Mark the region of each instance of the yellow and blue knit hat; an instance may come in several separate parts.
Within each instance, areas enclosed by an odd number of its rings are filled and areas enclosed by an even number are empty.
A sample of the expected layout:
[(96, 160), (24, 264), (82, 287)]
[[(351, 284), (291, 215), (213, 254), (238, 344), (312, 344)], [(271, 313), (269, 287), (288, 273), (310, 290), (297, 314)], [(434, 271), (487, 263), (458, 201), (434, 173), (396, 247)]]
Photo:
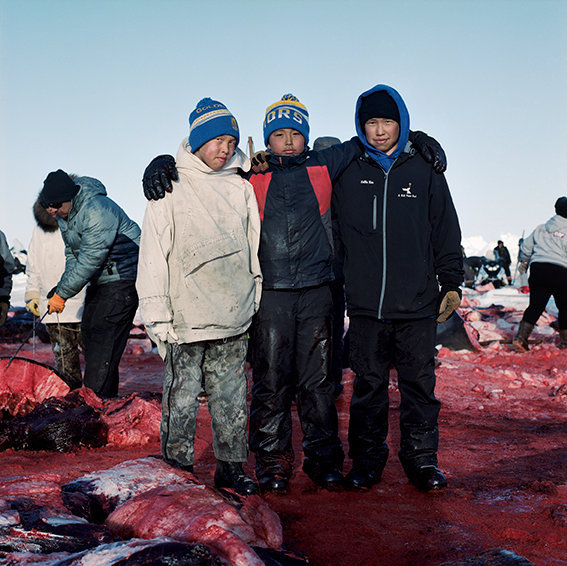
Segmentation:
[(291, 128), (300, 132), (305, 139), (305, 145), (307, 145), (309, 140), (309, 115), (305, 106), (292, 94), (287, 93), (280, 100), (272, 104), (267, 108), (263, 126), (264, 142), (267, 146), (270, 135), (276, 130), (286, 128)]
[(193, 152), (200, 148), (203, 144), (216, 137), (222, 135), (231, 135), (235, 137), (238, 145), (239, 141), (239, 129), (236, 119), (227, 108), (225, 105), (210, 98), (204, 98), (198, 102), (196, 107), (191, 113), (189, 117), (190, 132), (189, 137), (189, 144)]

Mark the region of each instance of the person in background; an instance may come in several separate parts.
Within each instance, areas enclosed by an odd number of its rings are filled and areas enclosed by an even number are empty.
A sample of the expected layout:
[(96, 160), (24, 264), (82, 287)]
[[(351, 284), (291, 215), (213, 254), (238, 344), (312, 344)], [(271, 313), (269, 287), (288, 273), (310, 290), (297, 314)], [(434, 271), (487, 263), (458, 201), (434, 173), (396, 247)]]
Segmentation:
[(439, 402), (435, 396), (435, 368), (436, 324), (447, 320), (460, 304), (463, 264), (459, 222), (444, 175), (435, 172), (432, 166), (408, 143), (409, 113), (403, 100), (397, 91), (387, 85), (377, 85), (359, 96), (356, 108), (356, 129), (367, 153), (349, 165), (334, 186), (333, 213), (337, 225), (335, 229), (344, 251), (344, 272), (349, 326), (351, 367), (355, 374), (350, 410), (348, 439), (352, 468), (344, 480), (348, 489), (365, 490), (379, 482), (388, 457), (389, 374), (391, 365), (396, 368), (401, 399), (400, 412), (401, 435), (399, 457), (409, 481), (422, 491), (438, 490), (447, 486), (446, 478), (437, 466)]
[(519, 255), (520, 264), (517, 270), (523, 275), (529, 267), (530, 271), (528, 281), (530, 293), (529, 305), (524, 313), (516, 335), (513, 340), (513, 345), (519, 353), (529, 350), (528, 339), (537, 321), (543, 312), (551, 296), (554, 297), (558, 312), (559, 341), (557, 346), (561, 349), (567, 349), (567, 197), (563, 196), (557, 199), (555, 206), (555, 214), (544, 224), (539, 225), (522, 243)]
[(49, 292), (47, 309), (49, 313), (62, 313), (68, 299), (75, 296), (87, 285), (82, 321), (82, 333), (85, 361), (84, 386), (91, 388), (99, 397), (108, 398), (117, 396), (119, 385), (119, 362), (126, 346), (138, 304), (138, 299), (135, 286), (139, 249), (140, 229), (115, 202), (110, 199), (103, 184), (98, 179), (82, 176), (73, 180), (60, 169), (48, 174), (39, 197), (39, 202), (51, 216), (56, 217), (65, 246), (66, 263), (64, 271), (56, 286)]
[(2, 326), (6, 321), (8, 311), (10, 307), (10, 298), (12, 287), (12, 275), (16, 266), (14, 259), (11, 253), (4, 233), (0, 230), (0, 326)]
[(33, 206), (33, 212), (36, 223), (27, 251), (25, 302), (26, 309), (37, 317), (41, 317), (48, 333), (54, 356), (56, 371), (72, 389), (80, 388), (82, 384), (80, 353), (82, 347), (81, 324), (85, 294), (85, 289), (66, 301), (65, 310), (61, 313), (47, 314), (47, 294), (57, 283), (65, 270), (65, 245), (56, 219), (36, 200)]
[(262, 277), (257, 254), (260, 236), (260, 218), (252, 186), (239, 175), (239, 170), (247, 171), (250, 167), (249, 159), (238, 149), (239, 131), (237, 121), (223, 103), (204, 97), (189, 116), (190, 135), (183, 140), (177, 154), (179, 180), (174, 190), (161, 200), (148, 203), (143, 223), (137, 284), (143, 321), (165, 360), (161, 426), (161, 449), (164, 459), (173, 465), (192, 472), (194, 461), (194, 440), (202, 379), (209, 396), (208, 403), (213, 433), (213, 448), (217, 462), (214, 481), (217, 488), (230, 488), (243, 495), (252, 495), (259, 487), (244, 473), (242, 465), (248, 458), (247, 431), (247, 381), (244, 369), (247, 347), (247, 330), (260, 301)]
[(496, 246), (493, 251), (495, 260), (499, 260), (504, 269), (506, 276), (508, 284), (510, 285), (512, 281), (510, 268), (511, 262), (511, 257), (508, 249), (504, 244), (502, 240), (498, 240)]

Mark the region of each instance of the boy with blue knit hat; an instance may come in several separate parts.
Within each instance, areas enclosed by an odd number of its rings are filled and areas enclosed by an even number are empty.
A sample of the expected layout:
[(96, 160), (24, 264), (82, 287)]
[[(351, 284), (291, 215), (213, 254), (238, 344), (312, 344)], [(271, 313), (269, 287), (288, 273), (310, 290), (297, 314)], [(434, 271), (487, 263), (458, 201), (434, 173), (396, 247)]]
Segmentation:
[[(362, 154), (362, 146), (357, 139), (316, 152), (309, 150), (309, 114), (305, 106), (292, 94), (287, 94), (266, 109), (264, 123), (264, 139), (268, 151), (267, 170), (247, 174), (256, 194), (262, 225), (259, 257), (264, 279), (262, 300), (254, 322), (252, 350), (253, 380), (250, 425), (250, 446), (256, 457), (256, 475), (262, 490), (280, 493), (287, 491), (293, 465), (291, 404), (295, 398), (303, 432), (304, 470), (316, 484), (330, 490), (341, 487), (344, 454), (338, 435), (338, 421), (334, 398), (335, 387), (329, 375), (332, 300), (329, 285), (333, 278), (333, 242), (330, 209), (332, 184), (350, 162)], [(161, 198), (169, 187), (162, 180), (168, 176), (175, 178), (175, 164), (170, 157), (160, 156), (149, 165), (144, 176), (144, 189), (147, 198)]]
[(148, 203), (143, 223), (137, 284), (142, 320), (165, 361), (161, 427), (161, 448), (163, 457), (171, 464), (193, 472), (195, 429), (202, 379), (209, 394), (208, 404), (213, 432), (213, 447), (217, 461), (214, 484), (220, 488), (230, 488), (245, 496), (257, 492), (257, 485), (243, 471), (242, 464), (248, 458), (247, 431), (246, 377), (243, 370), (247, 349), (247, 330), (260, 301), (261, 275), (257, 254), (260, 230), (258, 207), (252, 186), (237, 173), (250, 168), (250, 160), (238, 149), (239, 131), (237, 121), (224, 104), (206, 97), (200, 101), (189, 116), (190, 134), (181, 143), (177, 156), (179, 180), (174, 190), (162, 200)]
[(309, 115), (306, 107), (292, 94), (284, 94), (280, 100), (274, 103), (267, 108), (263, 126), (264, 143), (268, 148), (270, 135), (277, 130), (289, 128), (293, 129), (300, 133), (303, 137), (305, 147), (308, 143), (309, 139)]

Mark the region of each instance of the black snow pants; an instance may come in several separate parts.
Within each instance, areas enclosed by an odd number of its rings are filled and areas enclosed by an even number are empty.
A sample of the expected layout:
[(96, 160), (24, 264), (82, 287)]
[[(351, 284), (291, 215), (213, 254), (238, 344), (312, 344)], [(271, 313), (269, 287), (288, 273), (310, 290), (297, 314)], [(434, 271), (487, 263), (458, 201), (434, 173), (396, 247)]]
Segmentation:
[(291, 405), (295, 398), (303, 435), (303, 449), (305, 458), (322, 465), (342, 465), (344, 454), (338, 435), (338, 421), (334, 398), (334, 385), (329, 376), (332, 299), (329, 286), (323, 286), (298, 290), (264, 290), (259, 308), (254, 322), (253, 365), (253, 382), (250, 421), (250, 448), (256, 455), (256, 468), (258, 477), (265, 471), (291, 476), (293, 462)]
[(530, 290), (530, 300), (529, 305), (523, 316), (523, 320), (531, 324), (535, 325), (537, 321), (545, 309), (550, 297), (554, 297), (558, 311), (558, 325), (560, 330), (567, 330), (567, 268), (561, 266), (556, 264), (535, 262), (530, 265), (530, 273), (528, 282)]
[(340, 386), (342, 379), (342, 375), (344, 356), (344, 337), (345, 307), (344, 280), (340, 279), (332, 282), (330, 286), (333, 304), (332, 319), (332, 339), (331, 362), (330, 376), (336, 387)]
[(117, 395), (119, 382), (119, 363), (127, 343), (138, 304), (138, 297), (134, 281), (120, 281), (99, 285), (90, 285), (87, 289), (82, 320), (82, 329), (85, 363), (84, 386), (90, 388), (98, 395), (102, 397), (112, 397)]
[(364, 316), (351, 316), (350, 321), (350, 353), (351, 367), (355, 374), (350, 410), (349, 433), (349, 453), (354, 465), (371, 470), (382, 469), (385, 465), (389, 450), (387, 445), (389, 400), (389, 375), (391, 364), (396, 368), (401, 401), (400, 410), (400, 424), (401, 436), (399, 457), (406, 470), (437, 463), (439, 402), (434, 395), (435, 381), (434, 366), (435, 358), (436, 322), (434, 318), (412, 320), (382, 321)]

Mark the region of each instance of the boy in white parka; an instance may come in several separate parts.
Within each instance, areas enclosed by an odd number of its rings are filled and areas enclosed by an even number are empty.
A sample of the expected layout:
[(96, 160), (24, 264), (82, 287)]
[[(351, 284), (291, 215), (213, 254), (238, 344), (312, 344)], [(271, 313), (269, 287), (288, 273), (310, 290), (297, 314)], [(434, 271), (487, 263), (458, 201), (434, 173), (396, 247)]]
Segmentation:
[(247, 348), (247, 331), (260, 300), (262, 278), (257, 254), (260, 234), (260, 219), (252, 185), (237, 173), (250, 168), (249, 160), (237, 147), (239, 139), (238, 125), (234, 117), (222, 103), (206, 98), (200, 101), (190, 116), (190, 135), (182, 141), (177, 156), (179, 178), (176, 189), (161, 200), (148, 203), (143, 223), (137, 284), (142, 319), (165, 361), (161, 427), (161, 449), (163, 457), (174, 465), (192, 471), (194, 460), (194, 439), (201, 381), (204, 376), (213, 431), (213, 446), (217, 462), (215, 486), (231, 488), (244, 495), (254, 493), (258, 486), (244, 473), (242, 467), (248, 456), (246, 427), (248, 415), (246, 400), (247, 384), (243, 369)]

